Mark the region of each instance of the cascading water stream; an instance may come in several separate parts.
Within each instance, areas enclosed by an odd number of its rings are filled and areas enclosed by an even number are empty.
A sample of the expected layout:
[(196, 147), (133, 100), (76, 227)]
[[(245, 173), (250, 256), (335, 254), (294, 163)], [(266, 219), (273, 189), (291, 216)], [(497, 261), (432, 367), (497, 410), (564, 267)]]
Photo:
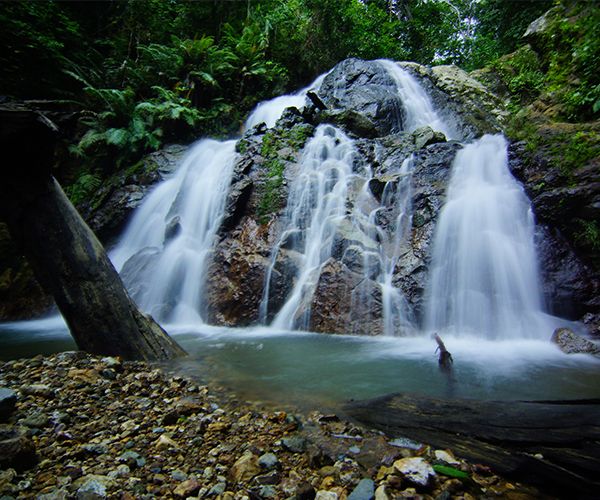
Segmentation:
[(202, 321), (201, 303), (205, 272), (216, 234), (222, 220), (226, 196), (231, 179), (235, 157), (235, 141), (219, 141), (204, 139), (193, 145), (174, 176), (162, 183), (149, 195), (132, 220), (119, 244), (111, 253), (111, 257), (131, 294), (140, 306), (160, 320), (171, 322), (193, 322)]
[[(138, 209), (118, 245), (109, 255), (138, 305), (161, 321), (173, 323), (203, 323), (203, 298), (205, 278), (216, 236), (223, 218), (226, 199), (231, 181), (236, 156), (234, 139), (226, 142), (203, 138), (191, 147), (174, 176), (157, 186)], [(264, 121), (268, 127), (272, 126), (288, 106), (303, 107), (307, 91), (319, 85), (326, 75), (322, 75), (309, 86), (292, 95), (286, 95), (261, 103), (248, 118), (246, 129)]]
[(440, 214), (433, 244), (430, 288), (426, 311), (425, 329), (453, 335), (493, 339), (547, 338), (552, 330), (551, 318), (543, 313), (534, 241), (534, 222), (529, 200), (508, 169), (507, 142), (502, 135), (486, 135), (458, 152), (453, 163), (446, 203)]
[[(395, 185), (388, 182), (384, 189), (382, 200), (382, 206), (391, 209), (393, 221), (391, 233), (381, 231), (380, 257), (382, 264), (379, 280), (382, 291), (383, 326), (385, 335), (393, 335), (399, 332), (406, 332), (414, 329), (415, 323), (413, 315), (402, 292), (393, 285), (393, 277), (404, 246), (408, 241), (412, 225), (412, 178), (413, 160), (412, 156), (404, 161), (399, 171), (400, 176)], [(376, 219), (376, 210), (373, 214), (373, 219)]]
[(449, 139), (459, 139), (460, 136), (453, 126), (441, 118), (434, 108), (431, 100), (416, 78), (396, 63), (389, 60), (381, 59), (377, 61), (386, 71), (394, 81), (405, 111), (405, 121), (403, 129), (409, 133), (421, 127), (428, 126), (434, 130), (442, 132)]
[(330, 257), (334, 237), (339, 223), (345, 216), (349, 182), (352, 175), (352, 165), (355, 153), (353, 142), (339, 130), (329, 125), (323, 125), (318, 127), (313, 138), (307, 143), (300, 161), (296, 179), (291, 187), (285, 214), (285, 228), (272, 254), (271, 265), (267, 274), (265, 289), (261, 305), (261, 316), (266, 320), (268, 309), (271, 277), (281, 251), (284, 247), (295, 254), (298, 262), (294, 283), (285, 303), (273, 319), (272, 326), (282, 329), (307, 328), (310, 317), (310, 305), (323, 263)]
[[(374, 245), (365, 244), (352, 250), (361, 253), (363, 279), (349, 297), (353, 304), (370, 304), (373, 299), (369, 281), (374, 279), (381, 290), (383, 332), (388, 335), (415, 330), (415, 322), (409, 306), (401, 290), (393, 285), (393, 276), (404, 245), (410, 233), (412, 217), (411, 161), (407, 160), (400, 165), (391, 168), (389, 173), (399, 177), (386, 185), (380, 205), (367, 188), (372, 175), (370, 167), (364, 167), (360, 173), (352, 171), (352, 158), (347, 153), (353, 149), (350, 139), (334, 128), (321, 126), (314, 137), (306, 146), (301, 160), (299, 173), (290, 190), (285, 217), (285, 227), (279, 241), (273, 250), (260, 308), (260, 320), (266, 324), (274, 311), (269, 311), (274, 270), (284, 252), (298, 261), (296, 272), (285, 277), (292, 285), (281, 308), (274, 316), (270, 326), (282, 329), (309, 328), (311, 304), (323, 265), (331, 256), (331, 246), (337, 232), (348, 230), (354, 235), (361, 233)], [(430, 99), (414, 77), (391, 61), (379, 60), (378, 64), (391, 76), (405, 110), (404, 128), (408, 132), (427, 125), (451, 137), (457, 136), (452, 127), (445, 123), (434, 109)], [(377, 214), (384, 209), (391, 213), (391, 224), (385, 229), (379, 226)], [(348, 194), (353, 188), (352, 183), (363, 186), (354, 203), (349, 203)], [(350, 318), (346, 323), (349, 332), (355, 331), (355, 326)]]

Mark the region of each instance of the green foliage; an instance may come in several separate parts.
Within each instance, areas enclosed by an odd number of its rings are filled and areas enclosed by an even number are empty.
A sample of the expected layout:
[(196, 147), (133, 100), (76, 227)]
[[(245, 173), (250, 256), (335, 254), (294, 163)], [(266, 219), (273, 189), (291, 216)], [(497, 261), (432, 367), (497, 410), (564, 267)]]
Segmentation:
[(537, 55), (529, 46), (524, 46), (509, 56), (500, 59), (494, 62), (491, 66), (503, 80), (510, 93), (516, 95), (520, 102), (529, 102), (538, 95), (544, 84), (544, 74), (541, 69), (541, 65)]
[(438, 473), (447, 476), (460, 479), (465, 479), (469, 478), (469, 474), (453, 467), (435, 464), (432, 468)]
[(581, 219), (576, 219), (574, 222), (578, 229), (576, 230), (575, 237), (578, 244), (588, 247), (597, 257), (600, 253), (600, 226), (596, 220), (588, 221)]
[(260, 222), (264, 224), (268, 221), (268, 217), (282, 207), (284, 200), (282, 194), (282, 188), (284, 180), (285, 161), (295, 161), (295, 153), (291, 153), (288, 157), (282, 157), (281, 150), (289, 149), (296, 153), (302, 148), (308, 139), (313, 134), (314, 128), (308, 125), (298, 125), (286, 130), (277, 129), (268, 131), (263, 137), (260, 153), (265, 160), (263, 165), (266, 173), (266, 179), (261, 191), (257, 214)]
[(78, 205), (90, 198), (90, 197), (100, 186), (102, 182), (100, 176), (95, 173), (85, 172), (79, 176), (76, 181), (66, 188), (65, 192), (74, 205)]

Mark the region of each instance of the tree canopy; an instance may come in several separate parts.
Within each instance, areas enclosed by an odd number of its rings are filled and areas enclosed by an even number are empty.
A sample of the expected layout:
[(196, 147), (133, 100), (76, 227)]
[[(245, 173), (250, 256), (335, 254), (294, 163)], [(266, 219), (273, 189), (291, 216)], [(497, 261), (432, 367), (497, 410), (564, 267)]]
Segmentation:
[(455, 63), (467, 69), (479, 67), (515, 49), (527, 24), (553, 4), (551, 0), (301, 0), (255, 0), (188, 2), (169, 0), (56, 1), (0, 2), (2, 90), (7, 96), (30, 99), (61, 99), (80, 112), (78, 126), (66, 154), (74, 167), (63, 174), (67, 183), (80, 179), (69, 192), (74, 198), (81, 197), (104, 176), (168, 142), (189, 140), (204, 134), (236, 134), (248, 112), (258, 101), (301, 86), (346, 57), (410, 60), (426, 64)]

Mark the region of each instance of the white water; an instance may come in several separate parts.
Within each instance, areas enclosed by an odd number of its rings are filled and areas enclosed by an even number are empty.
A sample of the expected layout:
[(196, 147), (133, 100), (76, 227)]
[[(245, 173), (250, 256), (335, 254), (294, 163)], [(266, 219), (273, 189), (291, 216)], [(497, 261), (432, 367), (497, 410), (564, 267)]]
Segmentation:
[(327, 73), (323, 73), (308, 86), (293, 94), (280, 96), (265, 102), (259, 103), (246, 120), (245, 128), (249, 129), (261, 123), (265, 123), (268, 129), (273, 127), (281, 116), (284, 110), (289, 107), (302, 108), (305, 104), (307, 92), (319, 88)]
[(421, 127), (428, 126), (437, 131), (443, 132), (448, 139), (460, 139), (459, 135), (455, 128), (445, 121), (441, 117), (435, 110), (431, 100), (416, 78), (393, 61), (382, 59), (377, 62), (385, 69), (395, 82), (406, 113), (406, 122), (403, 130), (411, 132)]
[[(235, 141), (219, 142), (205, 138), (192, 146), (174, 176), (159, 185), (146, 199), (133, 218), (119, 244), (110, 255), (114, 263), (121, 273), (128, 288), (140, 306), (160, 320), (171, 322), (203, 321), (201, 306), (206, 270), (223, 214), (235, 158)], [(181, 226), (178, 233), (170, 238), (166, 237), (167, 226), (176, 222)]]
[(382, 201), (383, 207), (389, 207), (392, 211), (393, 222), (390, 233), (381, 231), (381, 237), (380, 258), (382, 262), (382, 272), (379, 279), (382, 290), (382, 298), (384, 329), (385, 336), (411, 332), (416, 327), (413, 315), (402, 292), (393, 285), (393, 278), (403, 250), (409, 239), (412, 226), (412, 179), (413, 161), (412, 156), (404, 161), (399, 171), (400, 177), (395, 187), (390, 182), (385, 186)]
[(508, 171), (507, 142), (501, 135), (487, 135), (467, 146), (456, 155), (453, 165), (446, 203), (439, 217), (432, 252), (431, 281), (425, 326), (426, 330), (461, 336), (465, 335), (491, 339), (548, 338), (553, 330), (552, 319), (543, 313), (534, 241), (534, 222), (530, 204), (522, 188)]
[(271, 265), (267, 274), (264, 294), (261, 306), (262, 316), (266, 319), (269, 297), (271, 276), (278, 257), (284, 245), (297, 255), (298, 270), (294, 278), (294, 284), (285, 303), (272, 322), (273, 327), (283, 329), (307, 329), (310, 316), (310, 305), (320, 275), (321, 267), (331, 255), (332, 246), (339, 224), (345, 216), (349, 184), (352, 176), (352, 165), (355, 154), (353, 142), (340, 130), (328, 125), (322, 125), (317, 128), (314, 136), (307, 144), (302, 155), (295, 180), (291, 187), (285, 214), (284, 230), (272, 254)]
[[(194, 144), (189, 150), (174, 176), (157, 186), (138, 209), (116, 248), (110, 254), (111, 259), (122, 276), (128, 289), (140, 307), (161, 321), (176, 324), (204, 323), (203, 298), (205, 281), (217, 233), (222, 220), (236, 157), (234, 140), (226, 141), (203, 139)], [(300, 108), (304, 106), (307, 91), (321, 84), (324, 74), (309, 86), (292, 95), (285, 95), (259, 104), (246, 121), (246, 129), (265, 121), (267, 127), (272, 127), (287, 107), (294, 106)], [(167, 239), (166, 232), (170, 225), (178, 225), (177, 234)]]

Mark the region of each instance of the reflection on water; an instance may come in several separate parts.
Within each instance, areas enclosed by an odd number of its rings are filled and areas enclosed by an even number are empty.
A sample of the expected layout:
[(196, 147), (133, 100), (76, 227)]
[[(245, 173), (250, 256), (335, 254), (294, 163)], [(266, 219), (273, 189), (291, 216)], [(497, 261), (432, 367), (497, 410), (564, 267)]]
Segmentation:
[[(214, 382), (231, 389), (243, 398), (305, 407), (335, 407), (348, 400), (369, 398), (393, 392), (408, 392), (440, 397), (459, 397), (512, 400), (600, 398), (600, 388), (595, 382), (600, 372), (600, 362), (585, 355), (565, 355), (549, 342), (532, 340), (517, 340), (498, 342), (475, 339), (445, 337), (444, 342), (454, 358), (453, 379), (440, 372), (435, 352), (436, 342), (431, 338), (365, 337), (338, 336), (303, 333), (281, 333), (266, 328), (254, 329), (231, 329), (202, 326), (200, 332), (189, 326), (167, 328), (190, 354), (188, 358), (174, 362), (172, 368), (210, 383)], [(0, 351), (2, 360), (75, 348), (63, 324), (46, 320), (42, 322), (0, 324)]]

